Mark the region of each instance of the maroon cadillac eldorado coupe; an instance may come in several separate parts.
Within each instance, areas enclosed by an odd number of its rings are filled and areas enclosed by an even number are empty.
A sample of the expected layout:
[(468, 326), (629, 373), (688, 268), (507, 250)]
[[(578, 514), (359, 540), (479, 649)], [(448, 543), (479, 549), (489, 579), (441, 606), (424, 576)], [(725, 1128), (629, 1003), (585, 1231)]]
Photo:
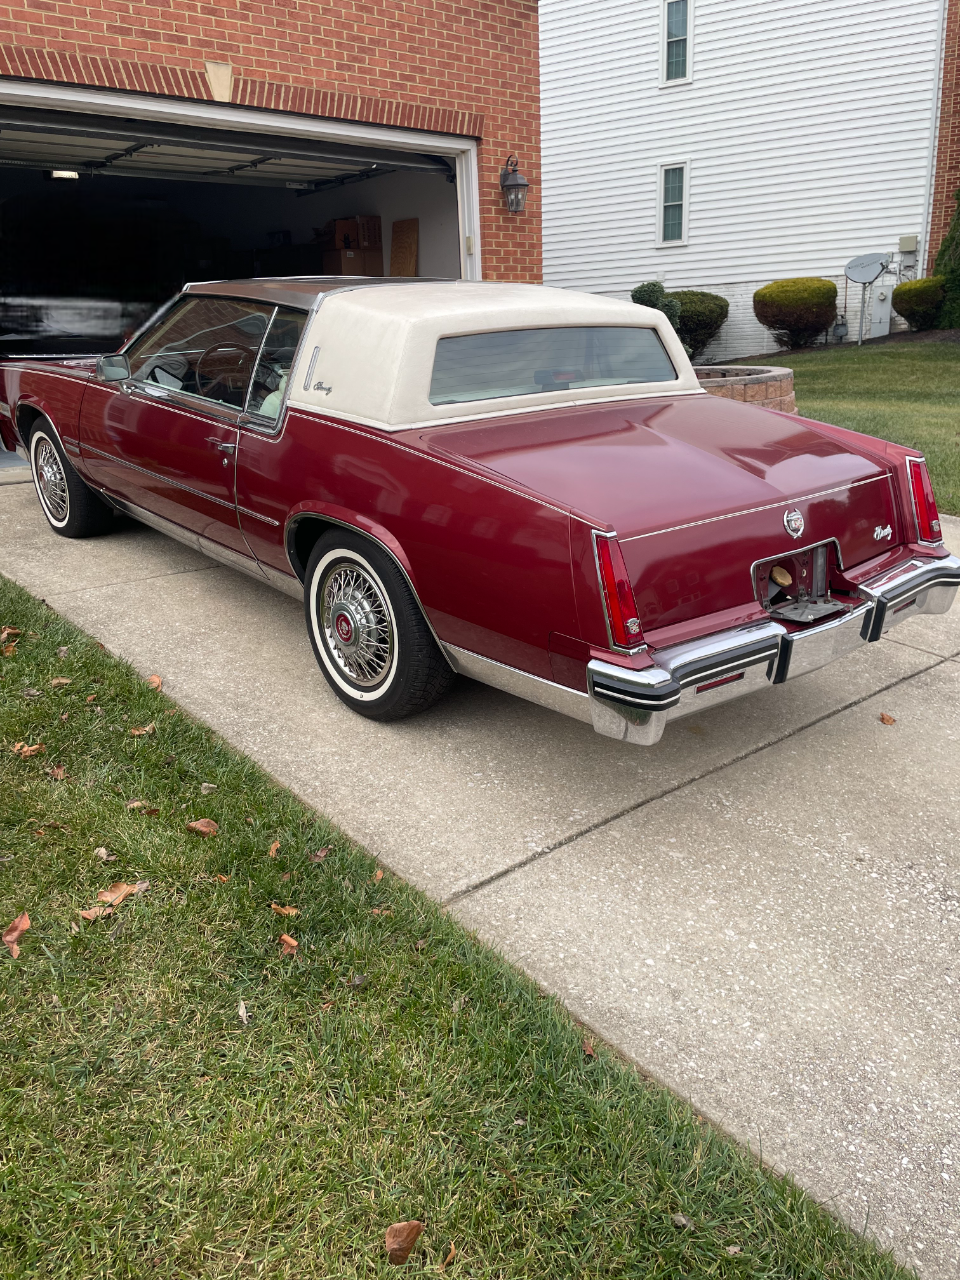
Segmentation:
[(913, 450), (783, 413), (711, 397), (702, 391), (681, 345), (662, 313), (597, 296), (527, 285), (295, 277), (191, 284), (120, 351), (103, 357), (11, 360), (2, 367), (0, 435), (28, 455), (43, 513), (57, 534), (78, 537), (105, 532), (122, 512), (304, 600), (307, 628), (322, 672), (338, 697), (365, 717), (392, 720), (429, 708), (459, 672), (592, 724), (602, 734), (646, 746), (658, 742), (667, 721), (793, 678), (879, 637), (912, 614), (946, 612), (960, 586), (960, 560), (946, 553), (926, 465)]

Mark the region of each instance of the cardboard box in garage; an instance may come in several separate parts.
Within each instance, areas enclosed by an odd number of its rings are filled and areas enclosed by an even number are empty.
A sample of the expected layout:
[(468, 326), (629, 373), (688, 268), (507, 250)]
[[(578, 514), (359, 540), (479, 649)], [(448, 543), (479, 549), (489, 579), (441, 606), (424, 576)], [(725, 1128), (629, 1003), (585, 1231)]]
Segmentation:
[(366, 250), (354, 249), (326, 250), (323, 255), (323, 270), (325, 274), (338, 275), (358, 275), (379, 276), (383, 275), (383, 257), (381, 249)]

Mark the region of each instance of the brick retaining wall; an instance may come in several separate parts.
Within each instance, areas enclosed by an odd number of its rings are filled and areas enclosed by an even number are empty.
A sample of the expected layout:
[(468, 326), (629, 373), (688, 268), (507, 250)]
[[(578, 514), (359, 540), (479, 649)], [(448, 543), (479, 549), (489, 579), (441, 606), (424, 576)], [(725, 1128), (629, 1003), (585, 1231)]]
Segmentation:
[(777, 367), (721, 366), (701, 366), (695, 368), (698, 379), (705, 390), (712, 395), (750, 403), (796, 414), (793, 371), (789, 368)]

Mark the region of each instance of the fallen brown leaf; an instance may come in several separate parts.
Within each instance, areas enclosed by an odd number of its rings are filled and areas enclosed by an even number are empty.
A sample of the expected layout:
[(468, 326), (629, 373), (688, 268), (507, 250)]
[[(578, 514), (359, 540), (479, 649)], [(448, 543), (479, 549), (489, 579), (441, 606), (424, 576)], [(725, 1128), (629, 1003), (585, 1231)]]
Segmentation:
[(97, 892), (97, 900), (112, 906), (118, 906), (128, 897), (133, 895), (136, 891), (136, 885), (124, 882), (114, 882), (109, 889)]
[(384, 874), (382, 869), (378, 869), (372, 878), (373, 883), (379, 883), (382, 879)]
[(281, 847), (279, 841), (274, 841), (270, 847), (267, 855), (272, 858), (276, 858)]
[(583, 1039), (583, 1051), (585, 1056), (596, 1059), (596, 1053), (592, 1042), (588, 1039)]
[(48, 772), (51, 778), (55, 781), (63, 781), (66, 775), (66, 767), (62, 765), (58, 765), (50, 768)]
[(2, 941), (9, 951), (13, 959), (18, 959), (21, 950), (17, 944), (25, 932), (31, 928), (31, 923), (28, 912), (24, 911), (16, 917), (4, 931), (2, 935)]
[(86, 699), (87, 704), (94, 702), (97, 696), (96, 694), (90, 694)]
[(6, 643), (8, 636), (20, 636), (21, 632), (20, 629), (9, 625), (0, 626), (0, 644)]
[(24, 690), (22, 696), (30, 699), (42, 697), (42, 691), (34, 688), (29, 688)]
[(14, 656), (16, 651), (16, 647), (18, 642), (16, 640), (3, 645), (0, 649), (1, 656), (8, 658)]
[(309, 854), (308, 859), (310, 863), (318, 863), (324, 860), (327, 856), (329, 852), (328, 846)]
[(44, 752), (46, 748), (44, 744), (29, 745), (23, 742), (17, 742), (12, 749), (14, 754), (19, 756), (22, 759), (27, 759), (41, 752)]
[(451, 1241), (450, 1251), (439, 1269), (441, 1272), (445, 1270), (448, 1264), (455, 1258), (456, 1254), (455, 1246)]
[(131, 810), (137, 810), (143, 808), (146, 804), (141, 800), (134, 800), (126, 803), (126, 809)]
[(150, 886), (148, 881), (139, 881), (132, 884), (124, 882), (116, 882), (107, 890), (98, 892), (97, 899), (111, 906), (118, 906), (130, 896), (139, 894), (148, 890)]
[(51, 680), (51, 687), (56, 688), (68, 685), (72, 683), (72, 678), (58, 677)]
[(879, 715), (879, 721), (885, 725), (892, 725), (896, 723), (896, 718), (884, 712)]
[(62, 660), (66, 658), (69, 650), (69, 646), (59, 646), (56, 651), (58, 659)]
[(280, 906), (275, 902), (271, 902), (271, 910), (279, 916), (286, 917), (291, 917), (300, 914), (299, 909), (292, 906)]
[(388, 1256), (388, 1260), (391, 1264), (398, 1265), (406, 1263), (418, 1239), (424, 1230), (425, 1224), (418, 1220), (393, 1223), (385, 1232), (385, 1246)]
[(66, 721), (69, 717), (69, 712), (63, 712), (60, 716), (60, 721)]
[(213, 793), (217, 790), (217, 785), (209, 782), (202, 783), (200, 788), (201, 794), (206, 795)]
[(416, 951), (422, 951), (427, 945), (427, 939), (421, 939), (416, 942), (415, 947)]
[(157, 816), (160, 812), (160, 808), (144, 808), (141, 812), (143, 816)]
[(298, 941), (287, 934), (283, 932), (280, 936), (279, 940), (281, 944), (281, 953), (286, 956), (296, 955), (299, 945)]
[(104, 847), (99, 847), (94, 850), (94, 855), (106, 863), (111, 862), (116, 860), (116, 855), (112, 854)]
[(334, 1007), (335, 1001), (327, 1001), (320, 1006), (322, 1012), (326, 1012), (330, 1010)]
[(388, 917), (393, 917), (393, 910), (386, 908), (373, 908), (370, 913), (375, 916)]
[(349, 979), (341, 979), (342, 983), (352, 989), (361, 989), (368, 981), (367, 975), (355, 975)]
[(282, 882), (286, 882), (290, 880), (291, 876), (291, 872), (287, 872), (282, 874), (281, 879)]
[(231, 876), (221, 873), (216, 874), (216, 879), (221, 883), (227, 883)]
[(249, 1019), (247, 1008), (244, 1001), (240, 1000), (238, 1007), (238, 1017), (244, 1026), (248, 1025)]
[(146, 726), (129, 729), (130, 736), (134, 736), (137, 737), (152, 734), (155, 730), (155, 724), (152, 722)]
[(79, 933), (79, 927), (75, 921), (72, 921), (70, 925), (70, 930), (71, 934), (75, 934)]
[(111, 916), (115, 913), (113, 906), (96, 906), (79, 913), (82, 918), (88, 921), (92, 921), (98, 918)]
[(733, 1256), (741, 1253), (743, 1249), (739, 1246), (731, 1245), (726, 1247), (725, 1252), (729, 1255)]
[(153, 674), (147, 678), (146, 683), (155, 690), (159, 691), (162, 687), (162, 679), (158, 674)]
[(219, 829), (218, 824), (212, 819), (205, 818), (187, 823), (187, 829), (193, 831), (197, 834), (204, 837), (215, 835)]
[(681, 1213), (676, 1213), (670, 1216), (673, 1224), (679, 1228), (688, 1229), (694, 1228), (695, 1224), (693, 1220), (687, 1216)]

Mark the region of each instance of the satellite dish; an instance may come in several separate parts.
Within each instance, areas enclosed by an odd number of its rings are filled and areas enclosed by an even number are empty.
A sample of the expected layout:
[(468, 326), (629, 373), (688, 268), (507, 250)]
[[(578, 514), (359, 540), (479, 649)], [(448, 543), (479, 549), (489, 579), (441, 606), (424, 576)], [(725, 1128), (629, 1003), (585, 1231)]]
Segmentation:
[(856, 257), (847, 263), (845, 269), (845, 275), (850, 281), (864, 285), (871, 283), (879, 277), (891, 262), (892, 254), (868, 254)]

